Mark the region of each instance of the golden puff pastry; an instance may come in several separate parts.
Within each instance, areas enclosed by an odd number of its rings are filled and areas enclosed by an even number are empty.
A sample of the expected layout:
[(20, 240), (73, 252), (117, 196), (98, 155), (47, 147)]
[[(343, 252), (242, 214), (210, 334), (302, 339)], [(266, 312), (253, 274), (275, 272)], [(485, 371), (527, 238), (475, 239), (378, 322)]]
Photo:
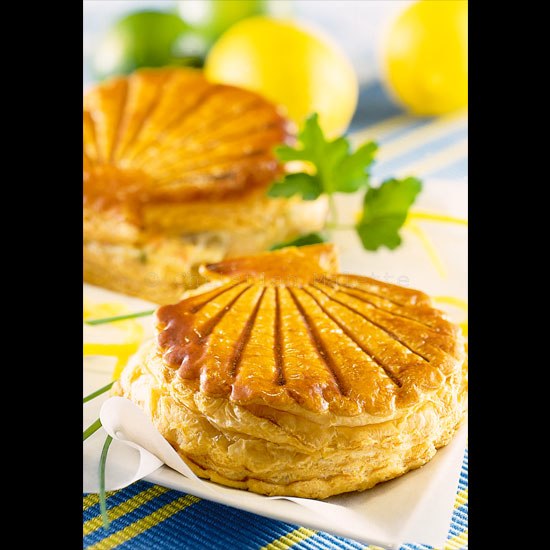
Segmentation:
[(438, 311), (424, 293), (360, 276), (339, 274), (332, 245), (315, 245), (233, 259), (203, 268), (203, 275), (212, 280), (178, 303), (157, 309), (157, 339), (144, 344), (123, 372), (114, 390), (142, 407), (158, 429), (197, 475), (222, 484), (265, 494), (321, 498), (349, 491), (364, 490), (424, 464), (434, 456), (436, 449), (447, 444), (465, 417), (467, 394), (467, 368), (464, 340), (459, 328)]
[(209, 83), (200, 70), (180, 68), (142, 69), (129, 76), (117, 78), (93, 87), (84, 96), (84, 154), (83, 167), (84, 191), (84, 279), (89, 282), (161, 303), (177, 302), (184, 289), (195, 287), (205, 281), (197, 272), (199, 264), (216, 262), (228, 256), (251, 254), (268, 248), (276, 243), (322, 227), (326, 216), (327, 200), (304, 201), (296, 197), (271, 199), (266, 196), (268, 186), (283, 173), (273, 154), (273, 147), (292, 139), (289, 124), (275, 106), (255, 93), (231, 86)]

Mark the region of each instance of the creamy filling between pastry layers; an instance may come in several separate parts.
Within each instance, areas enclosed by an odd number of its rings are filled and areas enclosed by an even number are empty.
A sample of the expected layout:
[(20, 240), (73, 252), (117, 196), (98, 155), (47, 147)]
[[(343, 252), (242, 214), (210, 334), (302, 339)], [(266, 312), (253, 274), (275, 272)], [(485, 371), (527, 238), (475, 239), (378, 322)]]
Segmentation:
[(85, 211), (84, 230), (84, 280), (113, 290), (139, 296), (161, 304), (179, 301), (184, 290), (196, 287), (206, 281), (198, 273), (198, 265), (219, 262), (223, 258), (251, 254), (266, 250), (274, 244), (294, 238), (303, 233), (321, 229), (324, 225), (327, 206), (325, 198), (312, 201), (270, 199), (254, 195), (246, 200), (234, 203), (199, 203), (150, 208), (146, 211), (147, 229), (141, 229), (129, 223), (104, 215)]
[(189, 288), (194, 288), (205, 281), (198, 273), (198, 265), (221, 260), (228, 251), (227, 235), (209, 233), (197, 234), (178, 238), (164, 238), (160, 237), (140, 245), (128, 244), (112, 244), (95, 241), (85, 241), (83, 246), (84, 254), (84, 277), (86, 281), (118, 291), (138, 295), (158, 303), (167, 303), (179, 300), (183, 291)]

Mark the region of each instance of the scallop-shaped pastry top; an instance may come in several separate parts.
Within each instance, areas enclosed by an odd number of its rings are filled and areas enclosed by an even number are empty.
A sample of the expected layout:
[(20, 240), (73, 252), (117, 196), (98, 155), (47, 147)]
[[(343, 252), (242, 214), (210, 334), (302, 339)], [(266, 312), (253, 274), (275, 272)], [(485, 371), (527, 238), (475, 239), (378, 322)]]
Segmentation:
[(313, 413), (329, 412), (342, 416), (366, 414), (384, 417), (394, 415), (397, 409), (413, 405), (457, 378), (464, 361), (464, 344), (459, 327), (447, 320), (442, 312), (432, 307), (430, 298), (424, 293), (361, 276), (337, 274), (337, 262), (332, 245), (316, 245), (277, 251), (206, 266), (203, 274), (217, 281), (206, 291), (175, 304), (159, 308), (157, 312), (158, 350), (166, 366), (197, 391), (209, 396), (224, 397), (240, 405), (266, 405), (285, 410), (298, 406)]
[(207, 82), (200, 70), (180, 68), (141, 69), (127, 77), (114, 78), (93, 88), (84, 95), (84, 197), (86, 206), (104, 210), (148, 202), (177, 202), (203, 198), (216, 199), (237, 195), (269, 184), (278, 176), (279, 166), (273, 154), (273, 147), (288, 138), (287, 122), (274, 105), (255, 93), (234, 87)]

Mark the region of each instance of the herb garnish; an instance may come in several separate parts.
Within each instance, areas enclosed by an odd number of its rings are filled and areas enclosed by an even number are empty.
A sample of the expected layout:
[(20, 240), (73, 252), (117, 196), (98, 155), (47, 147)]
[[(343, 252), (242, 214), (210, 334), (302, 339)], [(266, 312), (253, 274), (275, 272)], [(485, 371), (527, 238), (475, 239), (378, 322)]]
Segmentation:
[[(276, 148), (275, 153), (278, 159), (283, 162), (301, 161), (305, 170), (299, 172), (287, 174), (283, 179), (274, 183), (267, 192), (269, 197), (288, 197), (299, 195), (305, 200), (314, 200), (323, 195), (327, 195), (330, 207), (330, 217), (326, 224), (326, 229), (355, 229), (364, 248), (373, 251), (383, 246), (394, 250), (401, 242), (399, 231), (406, 219), (408, 210), (415, 200), (422, 187), (420, 179), (410, 177), (403, 179), (388, 179), (378, 187), (372, 187), (370, 180), (370, 168), (374, 161), (378, 146), (373, 140), (365, 143), (352, 152), (350, 141), (342, 136), (331, 141), (326, 139), (318, 122), (318, 115), (315, 113), (306, 120), (303, 128), (299, 133), (296, 147), (283, 145)], [(334, 197), (335, 193), (353, 193), (366, 190), (363, 202), (363, 209), (359, 221), (353, 225), (341, 225), (338, 220)], [(322, 242), (319, 233), (305, 235), (292, 241), (275, 245), (272, 249), (293, 245), (300, 246)]]

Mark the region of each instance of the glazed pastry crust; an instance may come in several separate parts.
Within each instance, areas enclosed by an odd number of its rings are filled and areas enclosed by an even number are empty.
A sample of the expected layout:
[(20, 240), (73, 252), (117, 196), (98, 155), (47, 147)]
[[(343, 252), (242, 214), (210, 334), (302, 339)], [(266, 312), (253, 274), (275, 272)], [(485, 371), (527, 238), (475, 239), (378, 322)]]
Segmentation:
[[(198, 475), (223, 484), (265, 494), (323, 498), (345, 492), (366, 489), (427, 463), (439, 447), (447, 444), (464, 419), (467, 403), (467, 363), (461, 331), (432, 306), (430, 298), (423, 293), (369, 279), (336, 273), (336, 260), (332, 246), (318, 245), (230, 261), (205, 267), (202, 274), (214, 280), (189, 294), (182, 303), (158, 310), (158, 338), (145, 344), (124, 370), (115, 391), (143, 407), (157, 428)], [(325, 280), (328, 295), (322, 309), (311, 299), (319, 280)], [(336, 300), (358, 308), (374, 322), (364, 325), (349, 309), (328, 304)], [(367, 358), (367, 338), (382, 339), (381, 326), (392, 332), (377, 348), (372, 341)], [(336, 391), (326, 365), (339, 370), (341, 392)], [(301, 331), (306, 320), (294, 315), (300, 302), (310, 324), (310, 334)], [(286, 379), (274, 377), (273, 365), (279, 361)], [(190, 347), (193, 333), (202, 335), (201, 348)], [(289, 292), (288, 301), (274, 301), (275, 294)], [(276, 329), (275, 316), (284, 319), (283, 327)], [(368, 295), (372, 304), (352, 297)], [(236, 366), (235, 349), (240, 355)]]

